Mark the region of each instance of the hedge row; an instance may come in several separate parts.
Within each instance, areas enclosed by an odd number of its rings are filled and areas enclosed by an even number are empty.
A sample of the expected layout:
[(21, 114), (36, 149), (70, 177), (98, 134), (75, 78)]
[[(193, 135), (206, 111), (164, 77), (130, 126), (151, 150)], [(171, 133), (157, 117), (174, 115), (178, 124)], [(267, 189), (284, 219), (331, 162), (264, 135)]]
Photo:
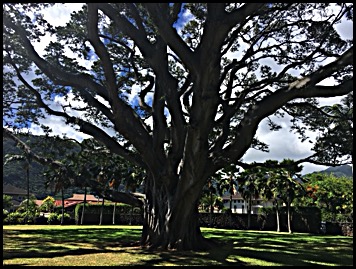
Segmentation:
[[(125, 204), (118, 203), (115, 208), (115, 217), (113, 223), (114, 204), (108, 204), (103, 206), (99, 204), (86, 204), (84, 211), (84, 219), (83, 224), (92, 224), (96, 225), (100, 223), (100, 218), (101, 210), (103, 210), (103, 218), (101, 224), (105, 225), (110, 224), (127, 224), (138, 225), (142, 224), (141, 209), (137, 207), (133, 207), (129, 205)], [(77, 204), (75, 208), (74, 214), (75, 224), (81, 224), (82, 212), (85, 204)]]
[[(321, 217), (320, 210), (315, 207), (306, 207), (302, 208), (292, 208), (292, 219), (291, 223), (293, 232), (304, 232), (308, 233), (353, 236), (353, 223), (336, 223), (326, 222), (324, 229), (321, 229)], [(101, 224), (106, 225), (116, 224), (117, 225), (143, 225), (143, 216), (140, 208), (135, 208), (125, 204), (117, 204), (115, 211), (115, 218), (113, 223), (113, 215), (114, 205), (108, 205), (103, 206), (103, 218)], [(224, 213), (200, 213), (199, 220), (201, 227), (208, 227), (238, 229), (241, 230), (247, 229), (248, 218), (248, 214), (234, 214), (230, 212)], [(252, 214), (250, 217), (250, 229), (255, 230), (275, 231), (277, 227), (276, 215), (273, 210), (267, 209), (263, 211), (263, 213), (258, 215)], [(100, 220), (100, 214), (102, 205), (99, 204), (91, 205), (86, 204), (85, 209), (84, 224), (98, 225)], [(59, 224), (62, 216), (61, 213), (52, 213), (49, 218), (42, 217), (37, 216), (28, 220), (26, 224)], [(15, 212), (9, 213), (3, 212), (3, 224), (21, 224), (25, 223), (26, 218), (26, 213)], [(74, 217), (65, 212), (65, 220), (64, 224), (81, 224), (81, 218), (84, 205), (79, 203), (75, 208)], [(287, 226), (287, 219), (286, 208), (281, 208), (280, 213), (280, 227), (281, 231), (288, 231)]]

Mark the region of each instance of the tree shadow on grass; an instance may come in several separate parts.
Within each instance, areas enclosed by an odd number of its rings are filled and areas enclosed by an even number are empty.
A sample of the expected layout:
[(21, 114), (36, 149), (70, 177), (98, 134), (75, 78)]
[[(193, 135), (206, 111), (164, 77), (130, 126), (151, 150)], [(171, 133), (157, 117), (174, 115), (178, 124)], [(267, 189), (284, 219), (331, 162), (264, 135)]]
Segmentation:
[(140, 231), (130, 230), (127, 233), (121, 229), (119, 232), (119, 237), (115, 236), (116, 234), (114, 230), (110, 230), (113, 232), (109, 234), (107, 229), (82, 229), (80, 233), (75, 229), (67, 229), (60, 232), (53, 230), (28, 230), (24, 231), (16, 230), (3, 230), (3, 260), (18, 258), (51, 258), (69, 255), (83, 255), (97, 253), (113, 252), (112, 248), (124, 248), (139, 245), (137, 238), (140, 234)]
[[(19, 258), (27, 259), (30, 258), (54, 258), (70, 255), (74, 256), (103, 253), (127, 253), (131, 255), (139, 255), (146, 257), (133, 265), (144, 266), (163, 265), (167, 264), (178, 265), (242, 265), (242, 262), (238, 262), (230, 263), (219, 253), (198, 252), (188, 251), (183, 252), (175, 251), (157, 251), (141, 248), (138, 240), (142, 232), (138, 230), (135, 235), (131, 229), (127, 234), (121, 230), (119, 237), (108, 233), (106, 229), (84, 230), (79, 233), (75, 228), (59, 232), (54, 230), (27, 230), (23, 233), (25, 237), (21, 236), (21, 231), (11, 230), (5, 231), (6, 240), (11, 240), (11, 246), (17, 246), (14, 249), (10, 248), (4, 249), (3, 256), (3, 260), (9, 260)], [(225, 245), (226, 253), (230, 252)], [(115, 231), (110, 230), (111, 233), (115, 234)], [(232, 245), (228, 248), (232, 249)]]
[(126, 253), (133, 256), (135, 261), (133, 265), (143, 266), (164, 265), (186, 265), (239, 266), (250, 265), (252, 259), (254, 264), (259, 263), (263, 265), (300, 266), (331, 265), (347, 266), (353, 264), (352, 241), (339, 237), (316, 237), (294, 234), (263, 234), (239, 231), (209, 231), (209, 237), (219, 242), (218, 246), (208, 251), (156, 251), (148, 250), (139, 246), (140, 230), (124, 229), (113, 230), (101, 229), (88, 229), (80, 232), (76, 229), (63, 230), (27, 230), (23, 232), (16, 230), (3, 231), (4, 244), (3, 255), (3, 261), (18, 258), (52, 258), (70, 255), (74, 256), (103, 253)]
[[(223, 251), (223, 247), (216, 251), (222, 255), (221, 259), (229, 260), (254, 260), (254, 263), (258, 263), (262, 265), (297, 266), (335, 265), (338, 266), (349, 266), (353, 265), (353, 245), (349, 238), (335, 237), (323, 237), (305, 234), (288, 234), (284, 233), (280, 234), (269, 234), (248, 232), (239, 231), (238, 233), (231, 232), (231, 236), (227, 239), (222, 240), (220, 236), (227, 235), (224, 231), (218, 231), (210, 232), (210, 238), (219, 238), (223, 243), (231, 246)], [(215, 255), (213, 250), (209, 252), (212, 257)], [(226, 257), (222, 256), (224, 252)]]

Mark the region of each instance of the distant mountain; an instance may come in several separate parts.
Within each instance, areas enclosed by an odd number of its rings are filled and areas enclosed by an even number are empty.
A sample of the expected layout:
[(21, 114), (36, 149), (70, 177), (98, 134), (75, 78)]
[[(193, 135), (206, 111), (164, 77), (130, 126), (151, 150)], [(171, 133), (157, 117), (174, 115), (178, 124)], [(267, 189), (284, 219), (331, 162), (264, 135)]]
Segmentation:
[(336, 177), (343, 177), (341, 176), (349, 177), (353, 177), (352, 167), (349, 165), (342, 165), (340, 166), (330, 167), (324, 170), (318, 172), (314, 172), (312, 173), (317, 173), (332, 174)]
[[(46, 178), (43, 174), (47, 168), (44, 166), (36, 162), (32, 162), (30, 166), (29, 172), (30, 184), (30, 192), (36, 195), (37, 198), (42, 199), (49, 195), (53, 196), (57, 195), (52, 191), (54, 190), (45, 187)], [(15, 187), (19, 188), (26, 189), (26, 184), (27, 180), (25, 166), (25, 161), (12, 161), (3, 166), (3, 184), (9, 184)], [(47, 139), (43, 136), (25, 135), (20, 137), (21, 141), (26, 141), (26, 143), (36, 144), (33, 148), (34, 152), (41, 154), (42, 151), (48, 150), (42, 146), (45, 144), (41, 143)], [(3, 165), (5, 161), (5, 156), (8, 154), (22, 154), (22, 151), (16, 147), (16, 143), (11, 139), (3, 136)], [(65, 191), (65, 196), (71, 197), (71, 193), (75, 190), (78, 194), (81, 190), (77, 188), (70, 188)], [(52, 143), (58, 143), (54, 139)], [(73, 150), (75, 150), (75, 145), (73, 145)], [(50, 142), (53, 138), (49, 137)]]

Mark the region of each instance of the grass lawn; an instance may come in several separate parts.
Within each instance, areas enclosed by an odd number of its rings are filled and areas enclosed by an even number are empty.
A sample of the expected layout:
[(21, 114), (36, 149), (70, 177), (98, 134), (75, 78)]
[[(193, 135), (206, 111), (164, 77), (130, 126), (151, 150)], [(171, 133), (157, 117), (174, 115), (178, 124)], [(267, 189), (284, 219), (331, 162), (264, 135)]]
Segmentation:
[(337, 266), (353, 266), (353, 237), (337, 236), (313, 235), (301, 233), (290, 234), (286, 233), (251, 231), (201, 228), (205, 237), (218, 239), (222, 243), (221, 246), (206, 252), (151, 251), (138, 247), (136, 243), (140, 240), (141, 226), (70, 226), (48, 225), (4, 225), (3, 230), (3, 265), (68, 266), (125, 266), (129, 265), (152, 266), (156, 265), (163, 266), (173, 265), (234, 266), (242, 265), (251, 266), (314, 266), (318, 265)]

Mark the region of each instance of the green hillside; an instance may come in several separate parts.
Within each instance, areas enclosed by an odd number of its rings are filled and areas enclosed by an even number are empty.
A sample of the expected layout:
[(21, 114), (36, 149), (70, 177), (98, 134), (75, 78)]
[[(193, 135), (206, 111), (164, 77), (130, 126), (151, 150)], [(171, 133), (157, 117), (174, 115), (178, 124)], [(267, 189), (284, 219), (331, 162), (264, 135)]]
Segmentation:
[(352, 171), (352, 167), (349, 165), (341, 165), (343, 166), (330, 167), (323, 171), (323, 173), (333, 174), (334, 176), (339, 177), (343, 176), (352, 177), (353, 175)]
[[(46, 197), (49, 195), (56, 196), (53, 190), (45, 188), (46, 177), (43, 174), (46, 169), (46, 167), (36, 162), (31, 162), (29, 172), (30, 184), (30, 192), (35, 194), (37, 198), (41, 199)], [(3, 184), (10, 184), (14, 186), (19, 188), (26, 189), (26, 174), (25, 161), (12, 161), (3, 166)], [(40, 154), (46, 151), (48, 143), (55, 143), (54, 138), (41, 136), (20, 136), (21, 140), (31, 144), (34, 152)], [(5, 156), (8, 154), (22, 154), (22, 151), (16, 147), (16, 143), (10, 138), (4, 137), (3, 140), (3, 165), (5, 161)], [(73, 192), (79, 193), (84, 192), (80, 189), (76, 188), (72, 188), (65, 191), (65, 196), (71, 197)], [(73, 143), (73, 150), (78, 149), (78, 146)], [(51, 141), (45, 141), (45, 139), (49, 139)]]
[(353, 178), (353, 176), (352, 167), (349, 165), (342, 165), (340, 166), (330, 167), (324, 170), (318, 172), (314, 172), (310, 174), (316, 173), (331, 174), (332, 174), (336, 177), (348, 177)]

